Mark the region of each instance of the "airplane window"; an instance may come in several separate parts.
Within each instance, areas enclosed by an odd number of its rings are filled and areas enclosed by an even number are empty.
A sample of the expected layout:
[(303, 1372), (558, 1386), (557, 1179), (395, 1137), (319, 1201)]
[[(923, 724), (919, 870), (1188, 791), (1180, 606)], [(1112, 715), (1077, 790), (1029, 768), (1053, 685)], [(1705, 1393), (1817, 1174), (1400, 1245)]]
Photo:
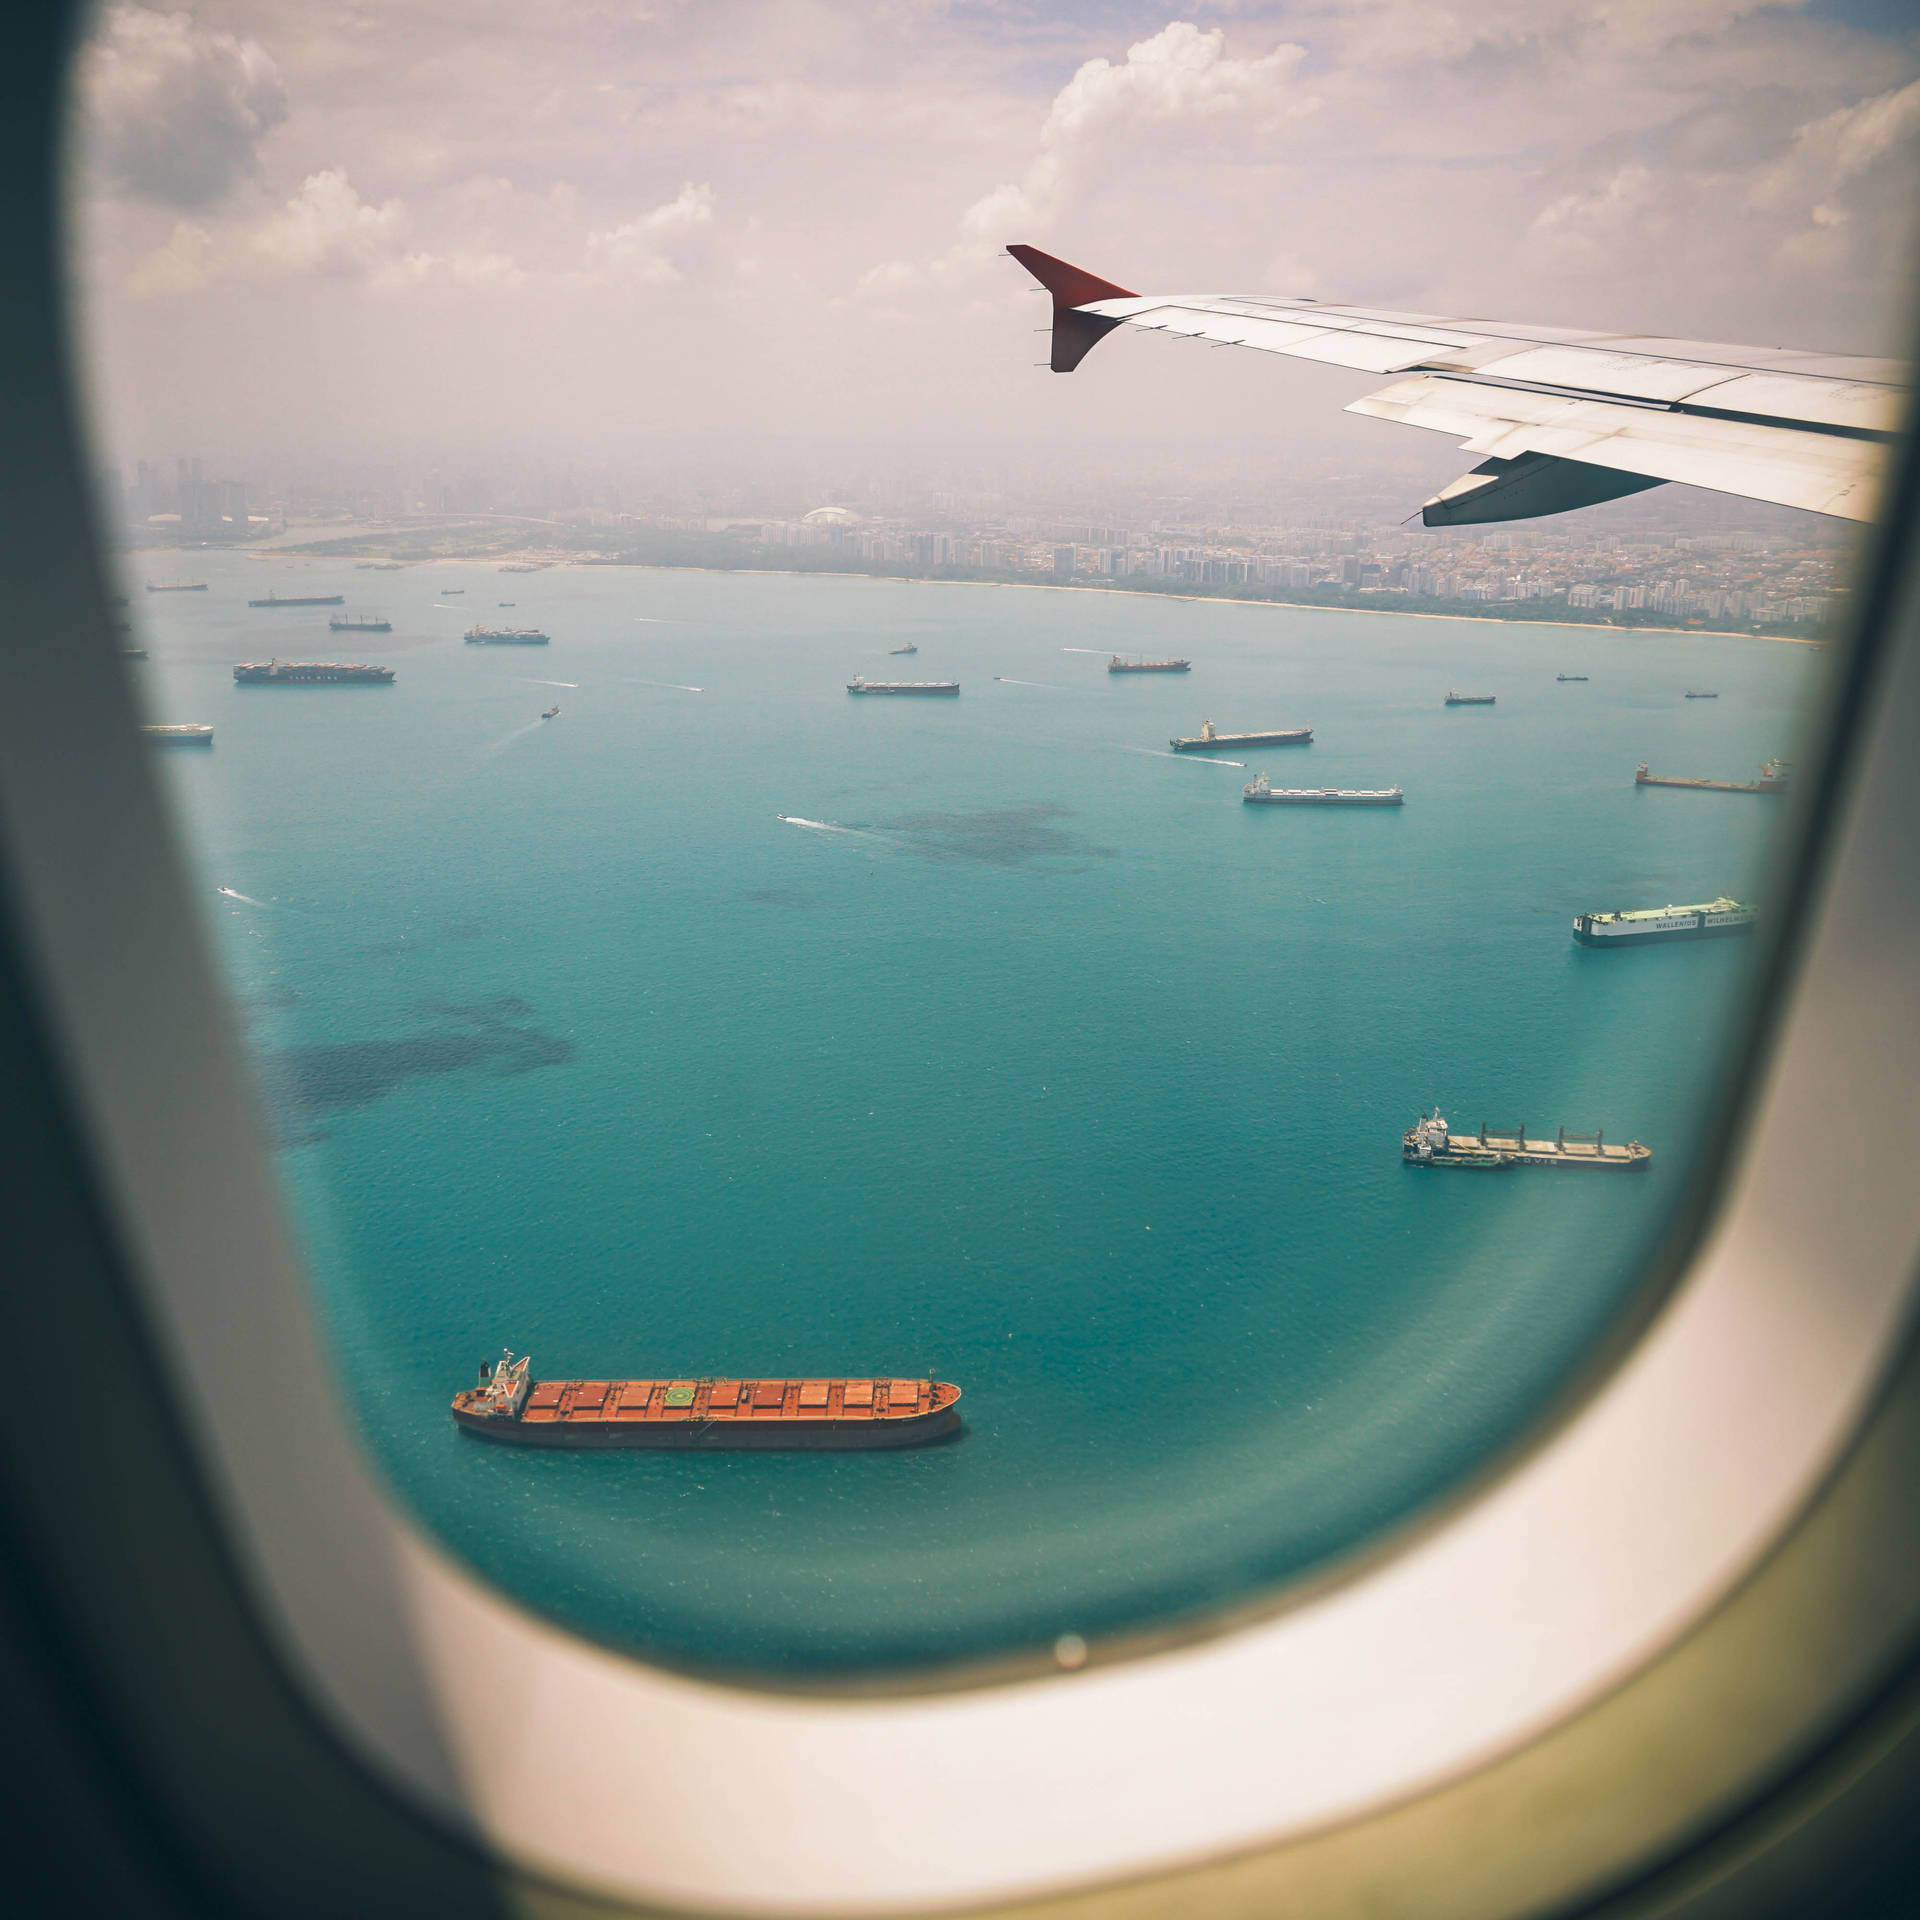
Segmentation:
[(598, 1640), (689, 1668), (814, 1680), (1040, 1657), (1060, 1664), (1261, 1603), (1410, 1525), (1519, 1447), (1630, 1334), (1681, 1256), (1698, 1186), (1739, 1128), (1745, 1020), (1788, 901), (1781, 872), (1847, 634), (1850, 570), (1906, 396), (1899, 327), (1920, 76), (1904, 26), (1849, 8), (1409, 25), (1396, 8), (1254, 10), (1200, 25), (1125, 9), (545, 12), (542, 20), (251, 4), (98, 8), (77, 65), (70, 206), (103, 519), (120, 554), (127, 666), (192, 861), (346, 1403), (387, 1482), (440, 1542), (523, 1603)]

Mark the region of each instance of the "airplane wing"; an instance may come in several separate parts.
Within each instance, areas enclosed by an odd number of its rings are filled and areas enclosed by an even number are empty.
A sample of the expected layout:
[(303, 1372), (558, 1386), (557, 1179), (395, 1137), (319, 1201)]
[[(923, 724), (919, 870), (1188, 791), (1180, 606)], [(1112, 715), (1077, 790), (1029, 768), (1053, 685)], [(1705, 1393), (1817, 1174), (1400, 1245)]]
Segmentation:
[(1423, 505), (1428, 527), (1492, 522), (1566, 511), (1673, 481), (1850, 519), (1872, 518), (1886, 456), (1909, 405), (1910, 369), (1890, 361), (1343, 307), (1295, 298), (1194, 295), (1142, 296), (1023, 244), (1006, 249), (1053, 295), (1052, 370), (1070, 373), (1105, 334), (1122, 325), (1401, 377), (1346, 409), (1453, 434), (1483, 462)]

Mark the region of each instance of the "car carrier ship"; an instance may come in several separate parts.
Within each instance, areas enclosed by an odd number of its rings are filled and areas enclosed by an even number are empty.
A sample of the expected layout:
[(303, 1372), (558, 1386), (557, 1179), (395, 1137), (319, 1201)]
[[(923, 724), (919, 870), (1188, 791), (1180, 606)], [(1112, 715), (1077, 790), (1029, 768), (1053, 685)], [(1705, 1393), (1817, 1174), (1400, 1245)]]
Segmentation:
[(454, 1395), (450, 1411), (465, 1431), (511, 1444), (570, 1449), (661, 1448), (692, 1450), (737, 1449), (866, 1449), (910, 1446), (937, 1438), (958, 1429), (960, 1389), (951, 1383), (901, 1378), (553, 1380), (534, 1382), (528, 1357), (508, 1352), (499, 1364), (482, 1364), (478, 1386)]
[(847, 686), (847, 693), (861, 695), (905, 695), (958, 696), (961, 683), (940, 681), (873, 681), (857, 675)]
[(1583, 945), (1600, 948), (1740, 935), (1752, 931), (1759, 910), (1724, 895), (1711, 902), (1695, 905), (1581, 914), (1572, 921), (1573, 939)]
[(1106, 670), (1110, 674), (1133, 673), (1184, 673), (1190, 671), (1191, 661), (1185, 658), (1131, 660), (1119, 655), (1113, 655)]
[(1219, 733), (1210, 719), (1203, 721), (1199, 736), (1171, 738), (1169, 744), (1173, 752), (1195, 752), (1218, 748), (1280, 747), (1311, 744), (1314, 730), (1308, 728), (1232, 734)]
[(477, 624), (466, 631), (464, 638), (467, 645), (548, 646), (551, 638), (541, 629), (517, 629), (491, 628)]
[(235, 682), (242, 684), (296, 685), (323, 684), (389, 685), (395, 680), (395, 670), (378, 665), (330, 662), (296, 662), (275, 660), (265, 663), (254, 662), (238, 664), (234, 670)]
[(1474, 1170), (1501, 1170), (1515, 1165), (1604, 1167), (1625, 1170), (1645, 1169), (1651, 1161), (1651, 1150), (1637, 1141), (1607, 1146), (1603, 1133), (1571, 1134), (1562, 1126), (1552, 1140), (1528, 1138), (1523, 1125), (1506, 1132), (1491, 1130), (1483, 1121), (1478, 1134), (1453, 1134), (1437, 1107), (1431, 1115), (1420, 1117), (1402, 1137), (1403, 1162), (1420, 1167), (1444, 1167)]

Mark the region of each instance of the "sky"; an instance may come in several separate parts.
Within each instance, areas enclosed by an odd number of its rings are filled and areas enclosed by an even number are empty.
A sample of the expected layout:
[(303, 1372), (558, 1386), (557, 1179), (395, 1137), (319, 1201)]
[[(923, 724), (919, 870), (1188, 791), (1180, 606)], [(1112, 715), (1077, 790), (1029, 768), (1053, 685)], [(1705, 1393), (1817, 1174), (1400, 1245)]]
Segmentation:
[(1024, 239), (1142, 292), (1287, 293), (1413, 310), (1905, 356), (1920, 194), (1920, 24), (1876, 0), (1296, 0), (1189, 7), (1055, 0), (212, 0), (193, 9), (101, 5), (74, 71), (70, 257), (103, 452), (121, 460), (201, 450), (217, 460), (501, 446), (589, 456), (676, 439), (1105, 445), (1272, 446), (1307, 464), (1368, 456), (1410, 438), (1446, 468), (1447, 442), (1338, 411), (1378, 378), (1122, 332), (1068, 379), (1041, 370), (1047, 302), (999, 248)]

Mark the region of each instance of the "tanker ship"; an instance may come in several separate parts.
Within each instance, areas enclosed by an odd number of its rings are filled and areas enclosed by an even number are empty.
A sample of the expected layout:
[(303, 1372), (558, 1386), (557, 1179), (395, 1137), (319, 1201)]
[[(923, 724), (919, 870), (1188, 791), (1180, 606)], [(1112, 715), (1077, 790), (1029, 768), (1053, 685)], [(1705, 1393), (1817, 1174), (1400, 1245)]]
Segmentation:
[(482, 1364), (478, 1386), (455, 1394), (450, 1411), (466, 1431), (505, 1443), (553, 1448), (794, 1449), (890, 1448), (918, 1444), (954, 1431), (960, 1424), (958, 1386), (929, 1379), (870, 1378), (565, 1380), (533, 1381), (528, 1357), (508, 1353), (498, 1365)]
[(344, 594), (289, 597), (283, 597), (270, 593), (269, 597), (249, 600), (249, 608), (275, 608), (321, 606), (335, 606), (344, 604)]
[(1130, 660), (1116, 654), (1111, 658), (1107, 668), (1108, 674), (1125, 673), (1184, 673), (1190, 671), (1191, 661), (1185, 658), (1171, 658), (1155, 660)]
[(328, 662), (283, 662), (276, 659), (267, 663), (242, 663), (234, 668), (234, 679), (241, 684), (350, 684), (389, 685), (395, 680), (395, 670), (377, 665)]
[(1492, 705), (1497, 703), (1496, 696), (1486, 695), (1463, 694), (1450, 690), (1447, 694), (1443, 703), (1447, 707), (1478, 705)]
[(1751, 932), (1758, 910), (1724, 895), (1712, 902), (1695, 905), (1581, 914), (1573, 920), (1573, 939), (1582, 945), (1605, 948), (1637, 944), (1721, 937)]
[(1312, 743), (1312, 728), (1231, 734), (1218, 733), (1212, 720), (1204, 720), (1199, 736), (1171, 738), (1169, 744), (1174, 752), (1190, 752), (1229, 747), (1238, 748), (1303, 745)]

